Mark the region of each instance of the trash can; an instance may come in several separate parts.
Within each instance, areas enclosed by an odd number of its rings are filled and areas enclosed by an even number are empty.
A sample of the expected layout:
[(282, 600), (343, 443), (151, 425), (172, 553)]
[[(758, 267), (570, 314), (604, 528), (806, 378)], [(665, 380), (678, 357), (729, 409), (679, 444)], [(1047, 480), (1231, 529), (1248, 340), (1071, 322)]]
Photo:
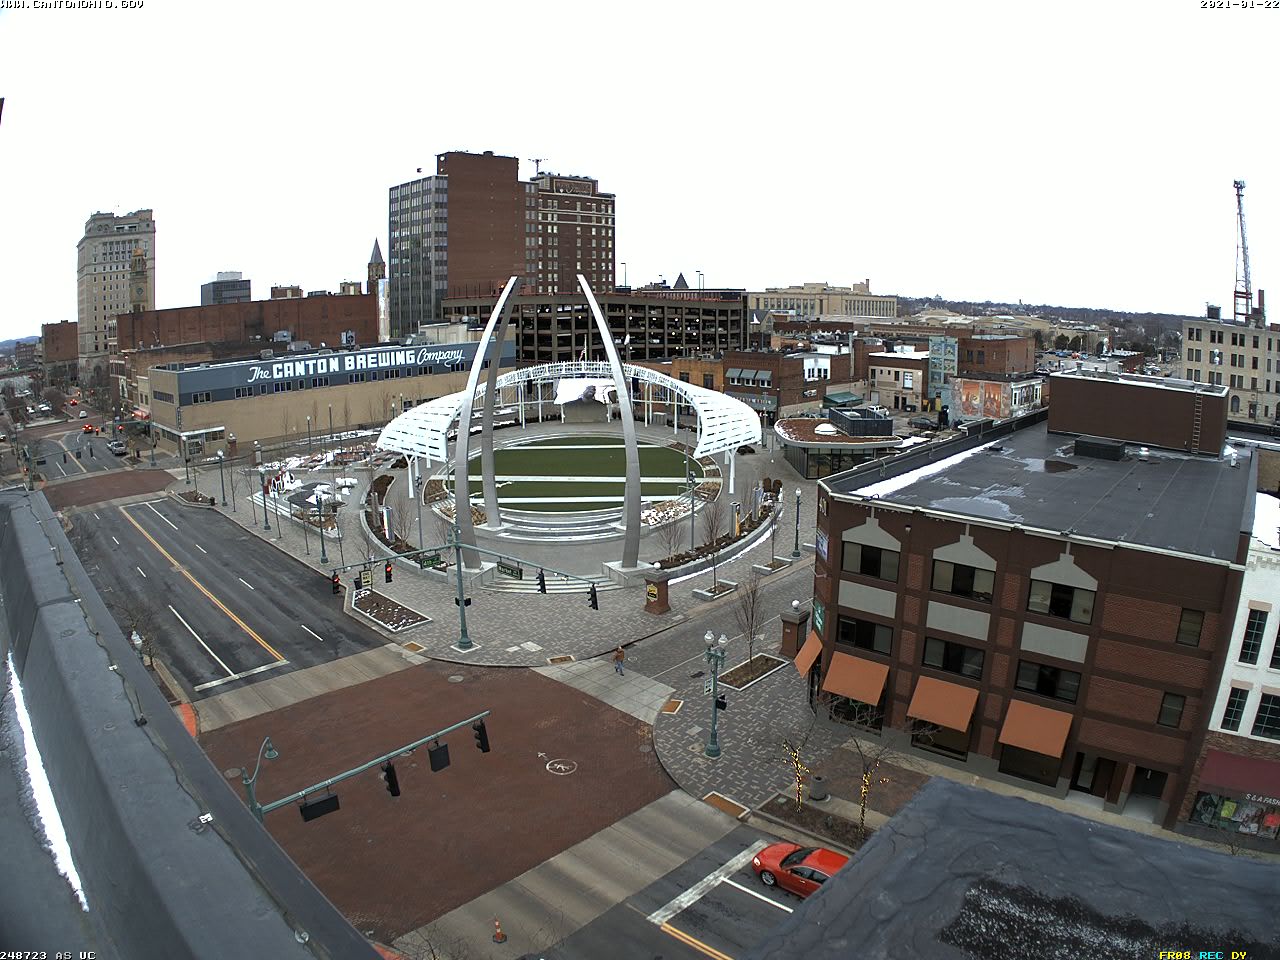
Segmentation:
[(829, 793), (825, 783), (825, 777), (821, 775), (814, 775), (811, 779), (809, 793), (809, 800), (817, 802), (829, 799)]

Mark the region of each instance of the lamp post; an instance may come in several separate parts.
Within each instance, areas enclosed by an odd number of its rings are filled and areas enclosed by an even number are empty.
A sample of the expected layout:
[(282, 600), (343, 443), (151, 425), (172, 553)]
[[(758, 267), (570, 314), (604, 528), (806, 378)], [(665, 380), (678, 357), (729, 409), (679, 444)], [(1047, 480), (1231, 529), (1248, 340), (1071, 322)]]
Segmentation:
[(464, 592), (462, 547), (460, 537), (460, 532), (457, 521), (457, 500), (455, 494), (455, 515), (451, 533), (452, 544), (455, 550), (455, 564), (457, 584), (457, 592), (456, 601), (458, 606), (460, 622), (460, 634), (457, 646), (458, 650), (468, 650), (472, 648), (473, 644), (468, 635), (466, 623), (465, 612), (467, 601)]
[(265, 467), (259, 466), (260, 483), (264, 512), (264, 530), (269, 532), (271, 529), (269, 522), (267, 507), (267, 496), (266, 473)]
[(308, 453), (312, 453), (312, 417), (308, 414), (306, 418), (308, 437)]
[(279, 754), (274, 747), (269, 736), (264, 739), (259, 751), (256, 765), (252, 776), (245, 776), (242, 769), (242, 783), (245, 789), (248, 805), (252, 813), (259, 822), (263, 822), (263, 810), (256, 797), (256, 783), (264, 756), (268, 760), (278, 759)]
[(706, 645), (706, 660), (710, 664), (712, 673), (711, 684), (711, 697), (712, 715), (710, 736), (703, 753), (707, 758), (714, 759), (721, 755), (717, 727), (719, 710), (717, 706), (718, 692), (718, 673), (725, 660), (725, 648), (728, 642), (727, 636), (722, 633), (717, 641), (712, 631), (707, 631), (704, 638)]
[(323, 523), (324, 519), (324, 496), (317, 486), (316, 493), (318, 501), (318, 508), (320, 521), (318, 530), (321, 548), (321, 556), (320, 558), (322, 565), (328, 565), (329, 561), (326, 548)]
[(227, 506), (224, 471), (224, 462), (225, 456), (224, 451), (219, 450), (217, 454), (217, 459), (218, 463), (222, 503), (223, 508)]
[(801, 491), (798, 487), (795, 492), (796, 503), (795, 516), (795, 538), (792, 557), (798, 559), (801, 555), (800, 549), (799, 530), (801, 495)]
[(689, 488), (690, 506), (690, 551), (696, 550), (695, 501), (695, 492), (691, 467), (689, 460), (688, 451), (686, 446), (685, 455), (686, 475), (687, 483)]

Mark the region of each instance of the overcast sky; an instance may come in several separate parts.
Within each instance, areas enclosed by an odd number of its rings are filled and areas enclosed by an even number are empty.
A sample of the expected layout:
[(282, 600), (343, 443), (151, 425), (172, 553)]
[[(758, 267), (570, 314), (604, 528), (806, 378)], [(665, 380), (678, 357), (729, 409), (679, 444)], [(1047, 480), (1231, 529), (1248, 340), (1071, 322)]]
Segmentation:
[(387, 190), (453, 149), (547, 158), (544, 169), (592, 176), (617, 196), (617, 252), (632, 285), (702, 269), (707, 285), (758, 288), (816, 280), (844, 284), (869, 278), (874, 292), (1199, 313), (1208, 299), (1230, 309), (1235, 273), (1235, 178), (1244, 178), (1255, 289), (1272, 281), (1280, 232), (1274, 61), (1280, 10), (1202, 10), (1200, 0), (1113, 2), (710, 3), (300, 3), (147, 1), (141, 10), (122, 10), (0, 10), (0, 338), (39, 332), (39, 323), (76, 318), (76, 245), (91, 212), (153, 208), (157, 224), (157, 306), (198, 304), (199, 286), (220, 270), (242, 270), (261, 299), (274, 283), (335, 290), (342, 279), (361, 279), (375, 237), (387, 251)]

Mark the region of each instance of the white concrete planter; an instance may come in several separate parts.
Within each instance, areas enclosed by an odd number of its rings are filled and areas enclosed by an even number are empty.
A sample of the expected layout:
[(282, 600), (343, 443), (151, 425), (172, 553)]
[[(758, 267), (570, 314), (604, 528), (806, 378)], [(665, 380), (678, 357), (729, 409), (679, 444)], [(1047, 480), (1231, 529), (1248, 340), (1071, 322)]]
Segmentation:
[(734, 592), (738, 586), (737, 582), (724, 579), (719, 579), (719, 590), (713, 593), (711, 590), (696, 589), (691, 592), (695, 599), (706, 601), (714, 600), (728, 595)]

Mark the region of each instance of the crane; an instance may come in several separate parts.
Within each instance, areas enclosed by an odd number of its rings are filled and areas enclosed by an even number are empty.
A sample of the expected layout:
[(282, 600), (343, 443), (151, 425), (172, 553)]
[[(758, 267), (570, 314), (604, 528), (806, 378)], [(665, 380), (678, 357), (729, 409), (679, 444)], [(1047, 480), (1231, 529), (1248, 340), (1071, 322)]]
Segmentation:
[(535, 164), (535, 176), (540, 175), (540, 169), (541, 163), (546, 162), (548, 158), (526, 158)]
[(1234, 322), (1247, 324), (1252, 316), (1252, 303), (1253, 297), (1250, 266), (1247, 243), (1245, 217), (1243, 203), (1243, 194), (1246, 183), (1242, 180), (1234, 180), (1237, 203), (1238, 228), (1237, 277), (1234, 299)]

